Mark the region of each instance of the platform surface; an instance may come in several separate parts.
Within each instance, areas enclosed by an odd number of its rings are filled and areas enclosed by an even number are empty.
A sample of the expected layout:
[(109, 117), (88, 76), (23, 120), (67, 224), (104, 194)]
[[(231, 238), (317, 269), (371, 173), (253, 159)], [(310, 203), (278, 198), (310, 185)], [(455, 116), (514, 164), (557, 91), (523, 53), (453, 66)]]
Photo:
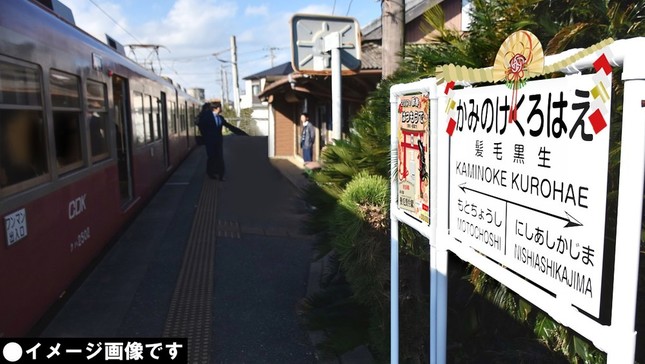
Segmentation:
[(44, 337), (189, 337), (189, 363), (315, 363), (314, 350), (296, 316), (296, 303), (305, 295), (313, 242), (302, 230), (305, 207), (298, 190), (282, 173), (299, 173), (291, 169), (282, 172), (267, 159), (267, 139), (263, 137), (226, 136), (224, 140), (227, 172), (224, 183), (210, 179), (205, 174), (206, 153), (201, 147), (192, 152), (127, 229), (72, 293), (40, 333)]

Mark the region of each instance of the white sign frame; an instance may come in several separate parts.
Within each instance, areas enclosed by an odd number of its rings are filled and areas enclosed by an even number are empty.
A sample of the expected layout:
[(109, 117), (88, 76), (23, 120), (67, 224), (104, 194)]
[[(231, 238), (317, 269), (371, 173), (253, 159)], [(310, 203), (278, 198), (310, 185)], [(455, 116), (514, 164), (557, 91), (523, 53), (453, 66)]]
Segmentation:
[[(430, 160), (431, 164), (430, 207), (430, 226), (423, 224), (397, 207), (397, 175), (392, 175), (391, 183), (391, 363), (398, 363), (398, 242), (399, 238), (398, 223), (402, 221), (429, 239), (431, 251), (430, 341), (430, 363), (446, 363), (447, 280), (447, 253), (450, 249), (462, 259), (473, 264), (550, 315), (553, 319), (574, 330), (591, 341), (598, 348), (606, 352), (609, 364), (630, 363), (634, 361), (636, 340), (635, 323), (642, 215), (643, 210), (642, 193), (645, 176), (645, 96), (642, 91), (645, 87), (645, 68), (641, 65), (645, 56), (645, 38), (639, 37), (626, 40), (620, 40), (560, 70), (566, 74), (574, 74), (591, 67), (600, 54), (605, 53), (611, 66), (623, 66), (622, 80), (624, 84), (624, 90), (619, 193), (614, 261), (621, 263), (614, 266), (612, 301), (611, 324), (605, 325), (582, 313), (568, 302), (552, 296), (474, 250), (469, 248), (455, 248), (449, 244), (453, 239), (450, 234), (446, 213), (449, 209), (447, 192), (449, 188), (449, 136), (445, 131), (447, 127), (445, 115), (439, 116), (438, 111), (446, 110), (448, 99), (444, 93), (438, 91), (435, 79), (428, 79), (408, 84), (393, 85), (390, 92), (391, 114), (391, 134), (392, 172), (397, 169), (397, 96), (413, 92), (430, 92)], [(562, 55), (546, 56), (546, 65), (552, 64), (561, 59)]]

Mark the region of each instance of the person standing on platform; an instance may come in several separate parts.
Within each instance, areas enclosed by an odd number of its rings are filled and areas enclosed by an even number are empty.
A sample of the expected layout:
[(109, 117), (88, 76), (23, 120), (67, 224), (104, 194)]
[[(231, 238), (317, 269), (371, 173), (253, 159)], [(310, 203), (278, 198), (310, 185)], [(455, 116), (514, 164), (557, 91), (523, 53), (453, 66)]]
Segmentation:
[(222, 128), (226, 127), (232, 132), (237, 135), (248, 135), (240, 129), (229, 124), (221, 114), (222, 106), (220, 102), (207, 103), (202, 106), (198, 121), (198, 126), (202, 136), (208, 158), (207, 163), (207, 175), (213, 179), (224, 180), (225, 170), (225, 164), (223, 154), (223, 139)]
[(303, 112), (300, 117), (303, 126), (300, 144), (302, 149), (304, 163), (310, 162), (314, 159), (312, 157), (313, 155), (312, 150), (314, 142), (315, 131), (313, 125), (309, 121), (309, 117), (307, 113)]

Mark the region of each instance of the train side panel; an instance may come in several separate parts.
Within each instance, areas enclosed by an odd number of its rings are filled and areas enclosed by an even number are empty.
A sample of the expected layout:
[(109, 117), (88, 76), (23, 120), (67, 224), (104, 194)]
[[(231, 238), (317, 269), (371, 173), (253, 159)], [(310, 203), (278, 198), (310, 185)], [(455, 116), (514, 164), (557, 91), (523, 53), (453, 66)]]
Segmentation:
[[(190, 138), (188, 112), (183, 117), (186, 126), (182, 131), (180, 102), (196, 106), (196, 101), (160, 77), (149, 72), (73, 26), (64, 22), (29, 0), (0, 1), (0, 64), (15, 64), (38, 76), (40, 89), (26, 98), (42, 100), (39, 105), (8, 104), (0, 98), (0, 176), (8, 174), (3, 168), (6, 159), (24, 150), (42, 149), (46, 159), (36, 177), (14, 184), (0, 180), (0, 219), (4, 222), (0, 238), (0, 337), (24, 335), (67, 290), (70, 285), (104, 249), (111, 240), (135, 215), (194, 146)], [(2, 117), (24, 112), (38, 117), (43, 139), (37, 139), (42, 145), (21, 146), (8, 140), (10, 122)], [(97, 154), (94, 149), (96, 138), (106, 140), (105, 152)], [(67, 135), (61, 127), (61, 121), (76, 127)], [(114, 85), (117, 78), (127, 84), (122, 90), (117, 90)], [(94, 118), (105, 121), (102, 128), (91, 126)], [(61, 157), (61, 152), (77, 157), (70, 162)], [(71, 97), (65, 86), (78, 84)], [(105, 97), (105, 105), (93, 94), (96, 90)], [(135, 97), (143, 97), (142, 108), (137, 107)], [(18, 90), (10, 89), (2, 95), (20, 94)], [(174, 116), (170, 114), (169, 102), (174, 102)], [(80, 99), (77, 105), (64, 102)], [(174, 127), (168, 125), (172, 119), (177, 123)], [(78, 139), (64, 136), (79, 134)], [(61, 141), (73, 142), (69, 147)]]

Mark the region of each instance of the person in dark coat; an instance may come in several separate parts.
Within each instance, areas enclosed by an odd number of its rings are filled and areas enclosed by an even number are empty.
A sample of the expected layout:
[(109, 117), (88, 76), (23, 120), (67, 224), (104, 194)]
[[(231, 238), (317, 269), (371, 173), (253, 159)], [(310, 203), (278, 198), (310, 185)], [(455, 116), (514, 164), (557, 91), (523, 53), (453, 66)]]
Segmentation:
[(303, 112), (300, 117), (303, 126), (302, 131), (300, 144), (302, 149), (304, 163), (311, 162), (313, 159), (313, 146), (315, 139), (315, 131), (313, 125), (309, 121), (309, 117), (307, 113)]
[(207, 175), (213, 179), (224, 180), (225, 170), (225, 164), (223, 156), (223, 141), (222, 128), (226, 127), (232, 132), (237, 135), (248, 135), (240, 129), (228, 123), (225, 118), (221, 115), (222, 107), (220, 102), (204, 103), (198, 118), (198, 126), (202, 136), (208, 158), (207, 163)]

